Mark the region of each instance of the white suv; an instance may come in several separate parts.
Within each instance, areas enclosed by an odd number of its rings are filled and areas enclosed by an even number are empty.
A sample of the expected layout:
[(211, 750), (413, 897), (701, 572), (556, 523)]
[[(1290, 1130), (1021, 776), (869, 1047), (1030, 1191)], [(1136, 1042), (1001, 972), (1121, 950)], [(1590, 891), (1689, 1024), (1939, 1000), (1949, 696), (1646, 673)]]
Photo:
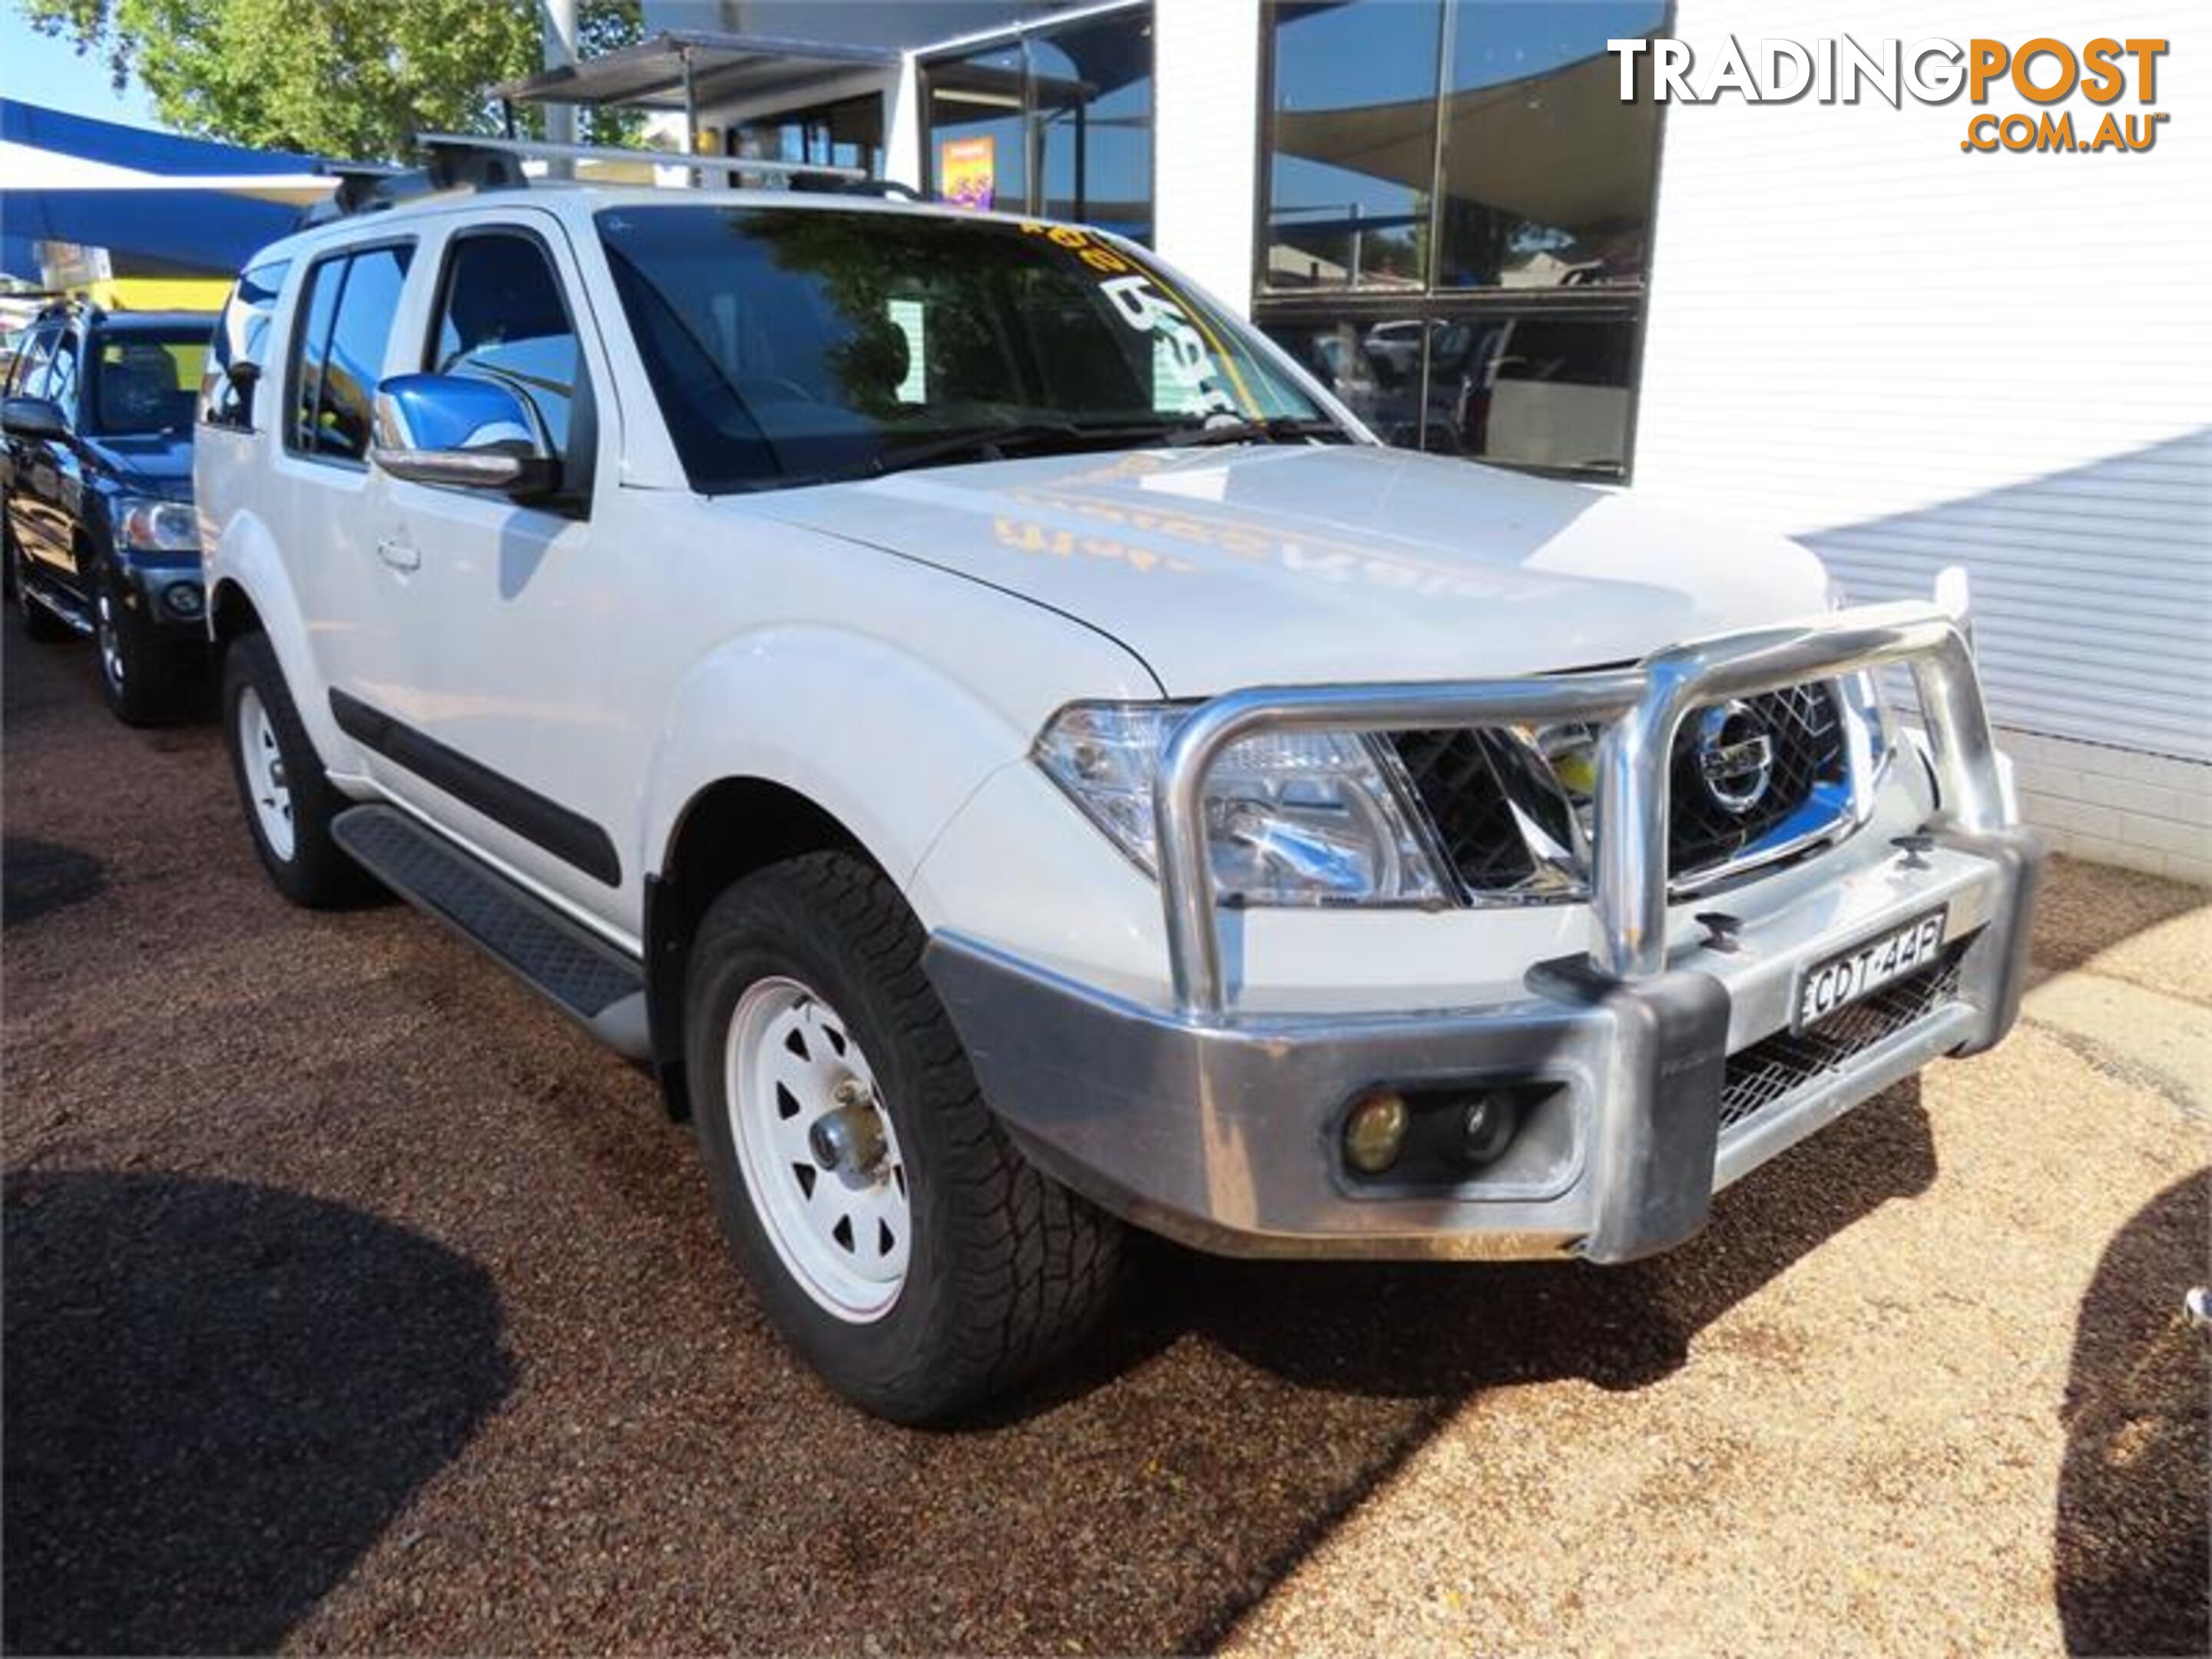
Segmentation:
[[(226, 649), (226, 724), (257, 849), (287, 897), (330, 906), (377, 880), (439, 914), (663, 1082), (671, 1111), (694, 1122), (735, 1255), (785, 1335), (849, 1396), (898, 1419), (941, 1417), (1010, 1384), (1077, 1334), (1113, 1284), (1121, 1221), (1237, 1255), (1633, 1259), (1691, 1237), (1727, 1183), (1934, 1057), (1994, 1043), (2016, 1012), (2037, 852), (2012, 819), (1958, 605), (1838, 609), (1818, 561), (1796, 544), (1674, 520), (1632, 498), (1382, 447), (1282, 353), (1139, 248), (1098, 231), (842, 195), (568, 187), (441, 190), (307, 229), (255, 260), (218, 342), (196, 467), (214, 635)], [(1879, 670), (1911, 665), (1924, 737), (1886, 711)]]

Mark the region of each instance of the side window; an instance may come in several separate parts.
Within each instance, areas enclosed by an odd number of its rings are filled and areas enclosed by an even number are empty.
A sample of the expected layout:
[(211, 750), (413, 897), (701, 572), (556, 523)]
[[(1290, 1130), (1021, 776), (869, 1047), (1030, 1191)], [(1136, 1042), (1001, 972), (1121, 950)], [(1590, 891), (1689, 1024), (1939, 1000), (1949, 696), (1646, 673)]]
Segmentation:
[(295, 331), (285, 446), (294, 453), (315, 453), (321, 383), (331, 322), (349, 261), (341, 257), (319, 261), (307, 275)]
[(64, 330), (56, 339), (53, 356), (46, 368), (43, 396), (58, 405), (74, 427), (77, 414), (79, 340), (74, 331)]
[(410, 256), (407, 246), (382, 246), (323, 260), (311, 270), (294, 382), (294, 416), (287, 446), (302, 453), (358, 463), (367, 456), (374, 398)]
[[(434, 373), (480, 377), (502, 382), (522, 397), (543, 422), (550, 448), (568, 463), (572, 429), (581, 438), (579, 405), (587, 394), (577, 337), (557, 276), (541, 246), (527, 236), (501, 233), (466, 234), (455, 242), (449, 254), (428, 366)], [(574, 460), (588, 460), (580, 441)]]
[(252, 398), (232, 380), (233, 365), (249, 365), (258, 370), (265, 367), (267, 333), (289, 262), (277, 261), (249, 269), (242, 275), (227, 302), (210, 346), (202, 378), (198, 418), (205, 423), (247, 430), (252, 425)]
[(35, 330), (24, 345), (15, 372), (10, 395), (27, 397), (45, 397), (48, 362), (58, 330), (52, 325)]

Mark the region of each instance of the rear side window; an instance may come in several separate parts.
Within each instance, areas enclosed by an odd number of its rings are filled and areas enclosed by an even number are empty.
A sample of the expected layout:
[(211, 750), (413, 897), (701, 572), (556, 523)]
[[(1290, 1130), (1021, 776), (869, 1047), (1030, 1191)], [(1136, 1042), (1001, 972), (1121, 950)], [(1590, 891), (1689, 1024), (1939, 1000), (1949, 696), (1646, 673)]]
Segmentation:
[(345, 462), (366, 461), (374, 397), (411, 254), (409, 246), (386, 246), (334, 256), (318, 262), (308, 272), (296, 345), (286, 447), (296, 453)]
[(249, 269), (241, 276), (225, 307), (210, 348), (201, 380), (198, 417), (203, 423), (250, 430), (253, 402), (249, 393), (241, 390), (232, 375), (234, 366), (249, 366), (257, 371), (265, 368), (268, 330), (290, 263), (278, 260)]
[(13, 373), (11, 395), (40, 398), (45, 397), (47, 367), (59, 329), (52, 325), (35, 330), (25, 343)]
[(64, 330), (56, 340), (52, 357), (47, 366), (43, 391), (39, 394), (59, 405), (74, 425), (77, 414), (79, 343), (75, 332)]

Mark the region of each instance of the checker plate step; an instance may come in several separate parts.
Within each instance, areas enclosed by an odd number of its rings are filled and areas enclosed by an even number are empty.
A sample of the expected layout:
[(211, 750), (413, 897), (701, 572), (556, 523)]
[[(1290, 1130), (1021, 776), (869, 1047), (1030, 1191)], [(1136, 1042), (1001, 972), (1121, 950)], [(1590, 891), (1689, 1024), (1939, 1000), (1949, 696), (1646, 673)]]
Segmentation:
[(647, 1053), (641, 966), (612, 945), (599, 939), (452, 842), (390, 806), (368, 805), (350, 808), (333, 818), (331, 833), (344, 850), (392, 890), (477, 945), (609, 1044), (635, 1059)]

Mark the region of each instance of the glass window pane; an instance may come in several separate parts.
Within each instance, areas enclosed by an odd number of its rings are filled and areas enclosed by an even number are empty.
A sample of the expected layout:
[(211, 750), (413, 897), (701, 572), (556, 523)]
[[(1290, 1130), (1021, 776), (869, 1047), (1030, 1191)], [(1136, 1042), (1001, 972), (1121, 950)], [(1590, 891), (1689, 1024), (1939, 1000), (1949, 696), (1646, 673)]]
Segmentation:
[(60, 406), (73, 424), (77, 416), (78, 362), (78, 342), (75, 334), (65, 331), (58, 337), (47, 371), (44, 396)]
[(34, 331), (23, 348), (14, 374), (13, 395), (38, 398), (46, 397), (47, 370), (54, 345), (61, 332), (59, 326), (51, 325)]
[(434, 373), (471, 376), (498, 381), (522, 397), (543, 421), (550, 450), (565, 458), (580, 365), (580, 349), (557, 278), (539, 246), (526, 236), (480, 234), (463, 239), (450, 254), (431, 368)]
[(348, 261), (341, 257), (319, 261), (309, 270), (301, 303), (302, 321), (296, 326), (294, 364), (292, 371), (293, 413), (287, 437), (287, 447), (301, 452), (313, 451), (324, 362), (326, 355), (330, 329)]
[[(1580, 0), (1576, 3), (1530, 3), (1526, 0), (1462, 0), (1456, 11), (1445, 114), (1444, 163), (1436, 283), (1438, 287), (1546, 287), (1636, 284), (1644, 281), (1658, 111), (1650, 96), (1629, 104), (1619, 98), (1619, 61), (1605, 49), (1607, 40), (1655, 35), (1665, 27), (1665, 6), (1645, 0)], [(1649, 53), (1638, 59), (1648, 77)]]
[(322, 375), (313, 448), (319, 453), (361, 461), (367, 456), (374, 390), (382, 373), (392, 329), (411, 251), (405, 247), (381, 247), (357, 253), (351, 259), (334, 319)]
[(241, 276), (220, 318), (202, 378), (200, 419), (207, 422), (245, 428), (250, 424), (250, 401), (230, 376), (234, 362), (265, 368), (266, 336), (289, 262), (275, 261), (249, 269)]
[(201, 368), (208, 355), (210, 335), (198, 329), (173, 330), (109, 326), (93, 337), (85, 412), (87, 431), (103, 435), (136, 435), (182, 431), (189, 426), (199, 383)]
[(1429, 448), (1513, 465), (1615, 477), (1625, 474), (1635, 337), (1634, 321), (1551, 316), (1488, 316), (1441, 322), (1431, 337)]
[(1328, 3), (1279, 3), (1272, 11), (1273, 58), (1267, 287), (1418, 288), (1425, 277), (1428, 212), (1435, 170), (1436, 101), (1441, 11), (1437, 0), (1332, 0)]
[(1030, 56), (1042, 212), (1048, 216), (1087, 222), (1148, 243), (1152, 233), (1152, 33), (1149, 9), (1109, 16), (1032, 37)]
[(926, 66), (931, 193), (964, 207), (1018, 212), (1030, 210), (1025, 152), (1023, 49), (1013, 42), (962, 58), (933, 62)]
[(1291, 319), (1262, 319), (1262, 329), (1385, 441), (1401, 447), (1418, 447), (1420, 441), (1420, 322), (1305, 315)]

